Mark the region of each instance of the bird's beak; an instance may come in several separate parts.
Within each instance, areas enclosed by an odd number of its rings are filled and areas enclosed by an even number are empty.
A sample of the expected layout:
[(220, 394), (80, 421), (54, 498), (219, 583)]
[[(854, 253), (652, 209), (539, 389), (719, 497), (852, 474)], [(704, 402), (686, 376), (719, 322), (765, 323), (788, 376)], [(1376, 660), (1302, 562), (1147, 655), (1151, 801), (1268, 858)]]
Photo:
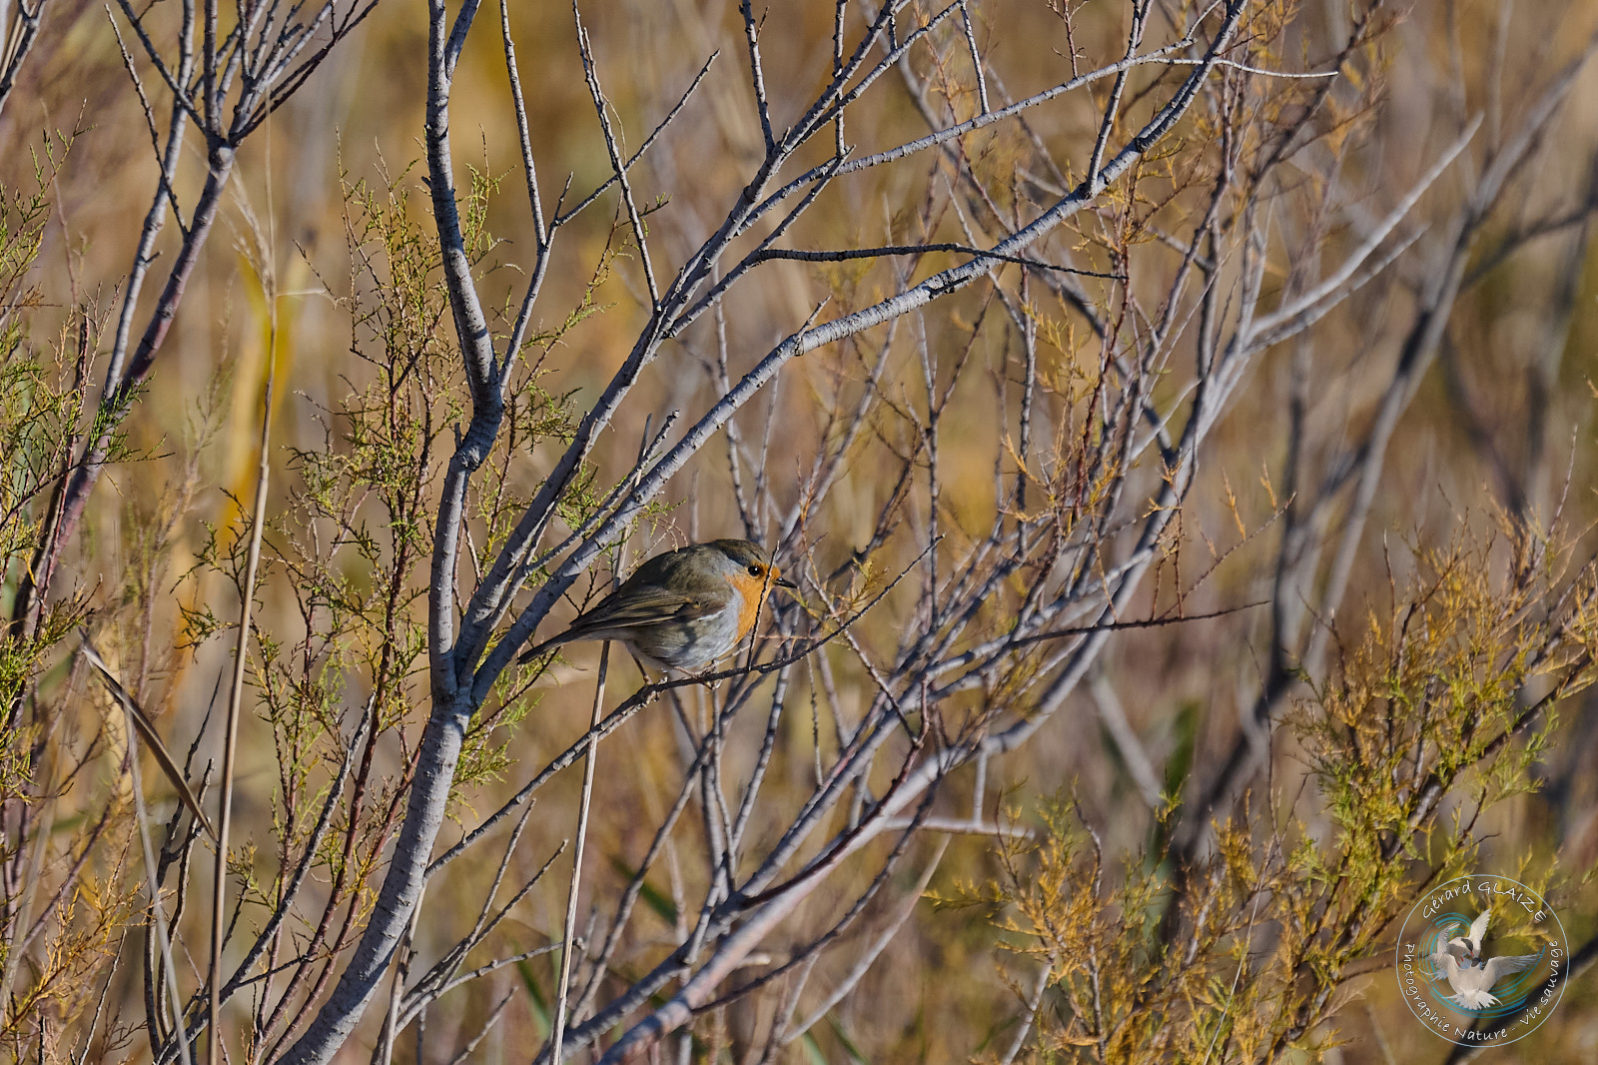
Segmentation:
[(794, 582), (780, 577), (773, 581), (774, 586), (796, 591), (798, 587)]

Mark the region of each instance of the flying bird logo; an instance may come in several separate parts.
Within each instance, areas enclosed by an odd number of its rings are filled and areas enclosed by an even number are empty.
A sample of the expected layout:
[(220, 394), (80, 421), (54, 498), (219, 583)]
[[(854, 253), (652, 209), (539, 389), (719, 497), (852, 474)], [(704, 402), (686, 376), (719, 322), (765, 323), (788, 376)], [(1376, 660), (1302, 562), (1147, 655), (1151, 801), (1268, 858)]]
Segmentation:
[(1455, 994), (1450, 998), (1465, 1008), (1475, 1010), (1487, 1009), (1499, 1004), (1499, 998), (1492, 993), (1492, 988), (1505, 977), (1528, 969), (1541, 959), (1542, 954), (1506, 955), (1484, 957), (1482, 948), (1490, 917), (1490, 910), (1484, 910), (1473, 921), (1465, 935), (1451, 937), (1443, 950), (1431, 955), (1436, 968), (1435, 979), (1447, 979)]

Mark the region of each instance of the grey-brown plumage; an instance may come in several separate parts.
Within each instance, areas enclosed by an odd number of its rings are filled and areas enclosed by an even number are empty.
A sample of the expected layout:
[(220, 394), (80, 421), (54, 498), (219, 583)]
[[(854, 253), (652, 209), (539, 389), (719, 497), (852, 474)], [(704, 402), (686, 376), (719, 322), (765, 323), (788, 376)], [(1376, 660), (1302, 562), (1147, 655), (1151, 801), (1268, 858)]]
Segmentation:
[(770, 563), (768, 554), (754, 542), (738, 539), (721, 539), (665, 552), (644, 562), (624, 583), (589, 610), (578, 616), (564, 632), (523, 652), (519, 660), (525, 662), (556, 645), (579, 640), (614, 640), (624, 643), (644, 664), (660, 669), (699, 670), (732, 651), (755, 624), (761, 602), (773, 587), (793, 588)]

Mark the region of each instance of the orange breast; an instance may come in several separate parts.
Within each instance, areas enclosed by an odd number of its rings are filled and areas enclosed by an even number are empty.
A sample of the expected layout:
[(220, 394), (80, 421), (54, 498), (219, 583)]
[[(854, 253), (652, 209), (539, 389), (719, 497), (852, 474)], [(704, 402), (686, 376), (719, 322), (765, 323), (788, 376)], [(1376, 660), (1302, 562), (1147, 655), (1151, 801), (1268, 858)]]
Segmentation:
[(754, 625), (758, 616), (764, 581), (759, 578), (750, 577), (742, 573), (728, 575), (726, 579), (739, 595), (740, 606), (738, 619), (737, 638), (741, 641)]

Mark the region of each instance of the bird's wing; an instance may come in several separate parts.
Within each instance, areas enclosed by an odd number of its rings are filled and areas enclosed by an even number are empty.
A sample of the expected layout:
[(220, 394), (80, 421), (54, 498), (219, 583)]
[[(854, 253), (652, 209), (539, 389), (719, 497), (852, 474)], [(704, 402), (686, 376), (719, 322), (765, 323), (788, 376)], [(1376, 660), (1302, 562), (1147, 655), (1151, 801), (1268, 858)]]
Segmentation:
[(696, 573), (680, 549), (655, 556), (643, 563), (625, 582), (590, 609), (582, 613), (561, 633), (521, 652), (518, 661), (529, 661), (556, 645), (571, 641), (603, 637), (607, 634), (666, 621), (692, 621), (712, 615), (725, 607), (725, 580)]
[(1460, 969), (1457, 958), (1451, 952), (1437, 952), (1430, 956), (1434, 964), (1438, 967), (1439, 971), (1434, 974), (1434, 979), (1448, 979), (1452, 984)]
[(1500, 956), (1490, 959), (1484, 968), (1485, 986), (1490, 987), (1504, 977), (1530, 968), (1541, 959), (1541, 953), (1515, 956)]
[(566, 638), (580, 638), (582, 632), (597, 629), (629, 628), (672, 620), (694, 620), (708, 616), (725, 608), (725, 601), (700, 593), (637, 588), (628, 590), (625, 596), (620, 590), (574, 620)]
[(1471, 942), (1472, 950), (1479, 953), (1484, 940), (1490, 917), (1490, 909), (1484, 909), (1473, 922), (1470, 928), (1469, 938)]

